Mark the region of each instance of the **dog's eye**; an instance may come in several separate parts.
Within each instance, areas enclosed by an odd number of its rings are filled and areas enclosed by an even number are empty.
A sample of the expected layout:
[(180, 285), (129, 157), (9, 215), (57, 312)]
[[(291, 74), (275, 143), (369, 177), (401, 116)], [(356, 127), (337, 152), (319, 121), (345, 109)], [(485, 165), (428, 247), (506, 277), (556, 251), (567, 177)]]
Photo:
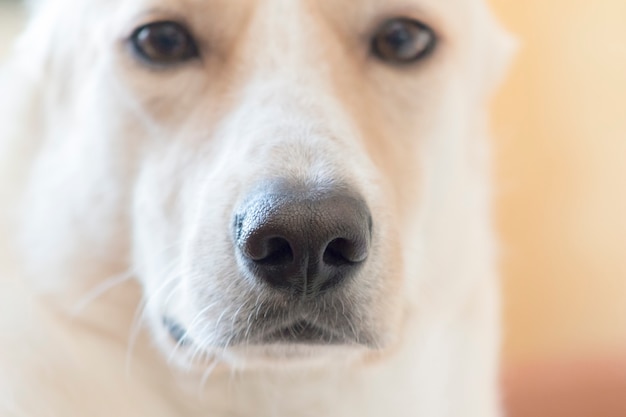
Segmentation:
[(152, 23), (142, 26), (135, 30), (131, 37), (131, 41), (135, 51), (140, 57), (153, 64), (169, 65), (183, 62), (193, 58), (198, 57), (198, 49), (193, 39), (187, 30), (179, 24), (174, 22), (165, 21)]
[(398, 18), (386, 21), (378, 30), (373, 38), (372, 45), (373, 53), (380, 59), (387, 62), (401, 64), (411, 63), (422, 59), (429, 55), (435, 47), (437, 42), (436, 36), (432, 29), (420, 22), (406, 18)]

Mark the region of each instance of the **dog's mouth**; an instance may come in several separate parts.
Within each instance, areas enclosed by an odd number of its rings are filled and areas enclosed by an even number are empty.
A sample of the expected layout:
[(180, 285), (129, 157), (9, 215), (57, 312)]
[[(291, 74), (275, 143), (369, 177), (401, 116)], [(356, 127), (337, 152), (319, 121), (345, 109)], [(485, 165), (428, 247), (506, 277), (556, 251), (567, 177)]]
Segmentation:
[[(334, 331), (315, 323), (305, 320), (299, 320), (288, 324), (274, 327), (246, 341), (247, 345), (271, 345), (275, 344), (310, 345), (340, 345), (355, 344), (355, 341), (350, 339), (345, 333)], [(182, 348), (194, 344), (193, 340), (184, 326), (179, 323), (175, 320), (168, 317), (164, 317), (162, 323), (167, 330), (173, 342)]]
[(282, 344), (301, 344), (322, 345), (344, 344), (347, 342), (341, 336), (330, 330), (310, 322), (304, 320), (300, 320), (286, 326), (282, 326), (268, 333), (261, 338), (264, 343), (271, 344), (275, 343)]
[(184, 327), (174, 320), (168, 317), (163, 317), (162, 321), (163, 325), (167, 330), (172, 340), (178, 345), (183, 347), (189, 345), (193, 344), (192, 340), (188, 334), (187, 330)]

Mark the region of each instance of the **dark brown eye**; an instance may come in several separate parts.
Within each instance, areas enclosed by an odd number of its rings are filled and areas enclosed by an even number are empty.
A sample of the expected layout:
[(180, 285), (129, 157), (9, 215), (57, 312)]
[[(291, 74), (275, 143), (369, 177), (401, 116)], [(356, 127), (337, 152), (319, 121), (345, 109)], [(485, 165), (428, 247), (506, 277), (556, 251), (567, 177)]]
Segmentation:
[(177, 23), (165, 21), (147, 24), (136, 29), (131, 37), (131, 42), (136, 53), (143, 59), (153, 64), (166, 65), (170, 65), (180, 63), (198, 57), (198, 49), (193, 39), (189, 33), (184, 27)]
[(380, 59), (387, 62), (400, 64), (411, 63), (422, 59), (429, 55), (435, 48), (437, 41), (436, 36), (432, 29), (420, 22), (406, 18), (399, 18), (389, 20), (382, 25), (378, 30), (373, 39), (372, 44), (373, 53)]

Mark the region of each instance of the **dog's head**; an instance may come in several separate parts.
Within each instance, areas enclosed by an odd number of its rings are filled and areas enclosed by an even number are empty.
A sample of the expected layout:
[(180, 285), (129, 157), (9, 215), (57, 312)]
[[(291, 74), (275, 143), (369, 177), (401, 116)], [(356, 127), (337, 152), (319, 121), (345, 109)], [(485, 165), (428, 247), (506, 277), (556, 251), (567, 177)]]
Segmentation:
[(67, 276), (99, 276), (117, 268), (132, 268), (144, 289), (147, 319), (162, 345), (184, 358), (206, 355), (233, 363), (356, 355), (393, 346), (402, 337), (408, 312), (424, 285), (449, 278), (426, 273), (424, 254), (442, 242), (431, 241), (427, 212), (438, 209), (431, 201), (455, 201), (453, 194), (480, 144), (484, 99), (501, 65), (501, 34), (482, 4), (475, 0), (342, 1), (276, 0), (43, 0), (36, 6), (34, 20), (22, 41), (22, 63), (45, 81), (41, 131), (24, 200), (23, 235), (35, 274), (55, 284)]

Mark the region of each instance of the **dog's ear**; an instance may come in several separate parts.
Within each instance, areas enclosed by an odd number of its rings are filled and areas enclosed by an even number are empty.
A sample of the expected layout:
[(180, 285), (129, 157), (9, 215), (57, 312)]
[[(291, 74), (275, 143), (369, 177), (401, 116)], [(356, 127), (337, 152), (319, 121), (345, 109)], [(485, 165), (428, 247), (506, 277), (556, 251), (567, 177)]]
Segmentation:
[(483, 52), (482, 56), (484, 57), (482, 69), (482, 77), (484, 85), (488, 94), (492, 93), (495, 88), (499, 86), (504, 79), (516, 53), (519, 47), (518, 40), (505, 29), (488, 9), (485, 9), (485, 15), (483, 20), (485, 29), (484, 34), (486, 38), (484, 44), (486, 48)]
[[(49, 89), (49, 61), (52, 53), (50, 49), (51, 43), (49, 34), (41, 24), (37, 13), (31, 13), (36, 10), (32, 8), (29, 22), (26, 28), (11, 49), (7, 60), (0, 68), (0, 140), (0, 206), (5, 210), (9, 202), (14, 200), (25, 177), (36, 149), (42, 138), (45, 120), (46, 93)], [(30, 5), (37, 8), (48, 2), (39, 0)]]
[(63, 27), (62, 8), (58, 1), (48, 0), (31, 0), (26, 3), (28, 8), (27, 21), (25, 28), (18, 38), (13, 48), (10, 61), (22, 67), (32, 76), (43, 76), (48, 70), (49, 61), (52, 55), (58, 53), (71, 38), (63, 39), (57, 34), (59, 27)]
[(492, 30), (490, 45), (487, 53), (485, 73), (485, 80), (489, 91), (495, 89), (504, 79), (516, 53), (519, 47), (519, 41), (498, 24), (494, 23)]

